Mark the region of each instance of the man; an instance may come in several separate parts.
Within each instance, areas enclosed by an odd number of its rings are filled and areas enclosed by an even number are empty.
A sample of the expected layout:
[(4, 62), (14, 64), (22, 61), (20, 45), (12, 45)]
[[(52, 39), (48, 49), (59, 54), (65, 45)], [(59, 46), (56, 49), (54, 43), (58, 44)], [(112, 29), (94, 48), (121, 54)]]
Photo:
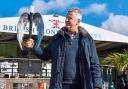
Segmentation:
[(52, 61), (52, 69), (51, 76), (50, 85), (49, 89), (100, 89), (102, 88), (102, 84), (100, 68), (99, 61), (96, 50), (95, 44), (93, 40), (90, 35), (89, 35), (85, 29), (79, 26), (82, 16), (80, 10), (77, 8), (73, 8), (68, 11), (65, 22), (66, 24), (66, 26), (61, 29), (53, 38), (52, 40), (48, 45), (48, 46), (42, 49), (36, 47), (36, 43), (34, 46), (34, 41), (33, 39), (29, 39), (26, 43), (26, 47), (29, 48), (33, 48), (34, 53), (40, 58), (43, 60), (48, 61), (46, 60), (51, 59)]

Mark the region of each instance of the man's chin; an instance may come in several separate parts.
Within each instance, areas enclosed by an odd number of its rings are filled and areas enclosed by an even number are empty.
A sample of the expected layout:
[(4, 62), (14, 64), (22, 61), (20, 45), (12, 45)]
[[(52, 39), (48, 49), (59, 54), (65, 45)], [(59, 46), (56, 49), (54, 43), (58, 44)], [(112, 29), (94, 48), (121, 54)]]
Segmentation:
[(66, 26), (69, 31), (71, 28), (70, 26)]

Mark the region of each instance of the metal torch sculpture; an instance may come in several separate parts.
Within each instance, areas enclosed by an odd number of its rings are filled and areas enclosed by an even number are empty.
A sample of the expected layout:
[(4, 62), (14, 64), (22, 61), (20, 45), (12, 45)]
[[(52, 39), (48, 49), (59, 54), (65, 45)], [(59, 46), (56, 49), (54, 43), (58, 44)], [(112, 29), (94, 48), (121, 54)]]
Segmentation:
[(19, 43), (21, 50), (23, 50), (22, 43), (24, 34), (27, 24), (29, 24), (29, 37), (30, 39), (32, 35), (32, 31), (33, 23), (34, 23), (37, 30), (37, 41), (35, 46), (38, 47), (39, 47), (43, 38), (44, 34), (44, 25), (43, 20), (41, 14), (37, 12), (38, 13), (34, 13), (33, 8), (32, 6), (31, 9), (30, 13), (26, 12), (25, 12), (22, 14), (21, 15), (18, 22), (17, 27), (17, 39)]

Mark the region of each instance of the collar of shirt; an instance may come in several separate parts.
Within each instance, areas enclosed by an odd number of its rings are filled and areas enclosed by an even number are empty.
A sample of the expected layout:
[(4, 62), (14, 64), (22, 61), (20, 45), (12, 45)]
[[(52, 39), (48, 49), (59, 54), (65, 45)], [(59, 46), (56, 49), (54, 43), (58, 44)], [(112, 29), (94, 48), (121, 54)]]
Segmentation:
[(65, 34), (65, 36), (66, 40), (70, 43), (72, 43), (72, 40), (79, 37), (78, 34), (78, 32), (74, 32), (74, 34), (69, 34), (69, 33), (66, 29)]

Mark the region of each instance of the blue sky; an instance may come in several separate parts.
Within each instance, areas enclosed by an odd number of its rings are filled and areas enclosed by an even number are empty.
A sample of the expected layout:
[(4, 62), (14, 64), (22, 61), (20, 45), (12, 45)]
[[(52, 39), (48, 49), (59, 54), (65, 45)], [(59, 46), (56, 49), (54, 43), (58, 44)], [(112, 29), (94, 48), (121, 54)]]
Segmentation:
[(0, 18), (7, 17), (11, 17), (18, 16), (25, 11), (27, 11), (30, 6), (32, 5), (35, 7), (35, 11), (37, 11), (41, 13), (42, 14), (53, 14), (55, 13), (64, 16), (66, 16), (66, 14), (69, 8), (76, 7), (80, 8), (83, 14), (83, 18), (82, 22), (89, 24), (106, 29), (112, 31), (120, 33), (126, 35), (128, 35), (128, 0), (0, 0)]

